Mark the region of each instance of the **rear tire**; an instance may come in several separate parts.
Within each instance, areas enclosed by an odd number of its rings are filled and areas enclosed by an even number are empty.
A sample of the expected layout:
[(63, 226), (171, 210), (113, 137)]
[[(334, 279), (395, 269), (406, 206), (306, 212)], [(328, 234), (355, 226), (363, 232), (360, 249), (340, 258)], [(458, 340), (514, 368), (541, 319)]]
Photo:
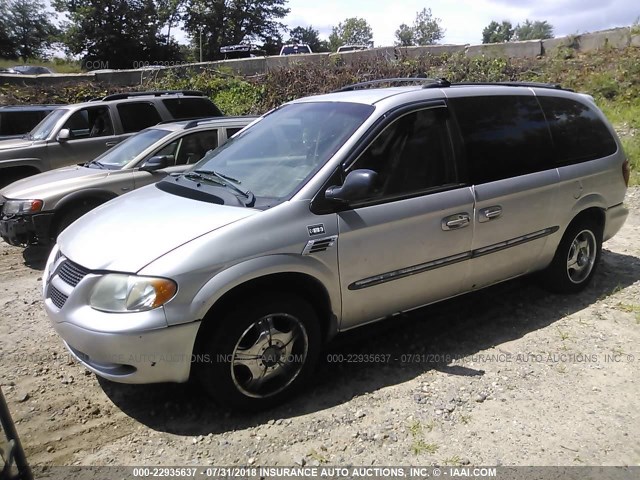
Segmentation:
[(275, 293), (251, 299), (216, 320), (216, 328), (204, 330), (201, 353), (206, 359), (197, 365), (199, 380), (207, 392), (220, 403), (230, 408), (248, 411), (258, 411), (278, 405), (288, 400), (311, 377), (320, 349), (320, 331), (316, 312), (306, 300), (291, 294)]
[(602, 227), (592, 219), (584, 218), (573, 222), (566, 231), (558, 247), (552, 262), (542, 274), (544, 287), (553, 292), (560, 293), (576, 293), (581, 291), (589, 284), (595, 273), (601, 256), (602, 238)]

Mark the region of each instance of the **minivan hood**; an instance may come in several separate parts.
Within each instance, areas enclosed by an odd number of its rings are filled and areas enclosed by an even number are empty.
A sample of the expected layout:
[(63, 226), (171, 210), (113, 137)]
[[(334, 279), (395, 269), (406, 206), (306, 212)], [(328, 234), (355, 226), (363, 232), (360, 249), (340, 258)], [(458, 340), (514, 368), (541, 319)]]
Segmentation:
[(93, 181), (99, 180), (107, 176), (112, 171), (101, 169), (97, 169), (75, 166), (70, 166), (37, 174), (17, 181), (11, 184), (0, 191), (0, 195), (12, 199), (40, 199), (45, 201), (45, 209), (47, 208), (46, 203), (47, 198), (74, 191), (89, 185)]
[(186, 198), (161, 191), (153, 184), (112, 200), (83, 216), (64, 231), (58, 238), (58, 244), (63, 255), (80, 265), (92, 270), (104, 270), (135, 273), (164, 254), (202, 235), (259, 212), (254, 209), (221, 205)]
[(20, 148), (28, 147), (33, 145), (33, 141), (22, 138), (13, 138), (9, 139), (4, 139), (0, 140), (0, 151), (2, 151)]

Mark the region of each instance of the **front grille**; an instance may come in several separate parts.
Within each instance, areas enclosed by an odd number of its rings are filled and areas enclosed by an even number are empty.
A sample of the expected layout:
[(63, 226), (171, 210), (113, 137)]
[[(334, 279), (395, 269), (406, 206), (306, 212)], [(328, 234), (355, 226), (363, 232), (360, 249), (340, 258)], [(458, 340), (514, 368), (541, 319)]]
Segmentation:
[(69, 260), (65, 260), (62, 264), (58, 272), (58, 276), (65, 282), (70, 285), (74, 287), (89, 273), (89, 270), (74, 263)]
[(54, 286), (50, 284), (48, 294), (49, 292), (49, 297), (57, 308), (60, 309), (63, 307), (68, 298), (65, 294), (61, 292)]

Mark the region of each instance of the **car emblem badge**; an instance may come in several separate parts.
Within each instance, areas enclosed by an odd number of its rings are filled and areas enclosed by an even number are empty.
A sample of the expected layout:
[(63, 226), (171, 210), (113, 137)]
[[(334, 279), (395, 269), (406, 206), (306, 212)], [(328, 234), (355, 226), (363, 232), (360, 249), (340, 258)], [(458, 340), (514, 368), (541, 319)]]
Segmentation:
[(312, 225), (307, 227), (309, 236), (313, 236), (325, 234), (325, 229), (324, 224), (315, 224), (317, 225)]

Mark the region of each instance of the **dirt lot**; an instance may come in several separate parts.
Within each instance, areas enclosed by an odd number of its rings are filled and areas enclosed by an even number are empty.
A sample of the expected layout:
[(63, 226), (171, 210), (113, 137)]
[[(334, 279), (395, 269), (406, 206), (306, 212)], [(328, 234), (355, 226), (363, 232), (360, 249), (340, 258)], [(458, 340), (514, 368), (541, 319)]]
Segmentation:
[[(578, 296), (551, 296), (527, 279), (514, 281), (343, 336), (331, 346), (319, 368), (314, 385), (290, 403), (261, 415), (242, 415), (218, 409), (193, 385), (125, 386), (100, 380), (69, 359), (61, 341), (50, 327), (41, 304), (40, 287), (44, 252), (0, 244), (0, 379), (31, 464), (40, 465), (406, 465), (640, 465), (640, 188), (633, 188), (626, 198), (632, 212), (623, 230), (606, 245), (594, 284)], [(367, 354), (380, 354), (387, 362), (363, 362)]]

